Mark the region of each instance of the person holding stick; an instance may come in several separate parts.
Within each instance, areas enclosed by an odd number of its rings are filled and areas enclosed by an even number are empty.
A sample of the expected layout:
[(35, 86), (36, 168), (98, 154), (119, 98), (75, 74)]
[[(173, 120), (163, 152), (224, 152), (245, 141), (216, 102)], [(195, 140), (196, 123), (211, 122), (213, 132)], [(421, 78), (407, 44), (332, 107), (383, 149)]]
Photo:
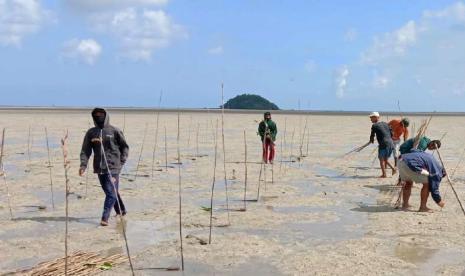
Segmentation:
[(260, 135), (263, 147), (262, 155), (263, 157), (263, 162), (273, 164), (275, 153), (275, 142), (277, 133), (277, 129), (276, 122), (272, 121), (270, 112), (264, 112), (264, 120), (260, 122), (258, 129), (258, 134)]
[(399, 156), (399, 149), (401, 141), (401, 136), (403, 136), (404, 143), (408, 138), (409, 136), (408, 125), (409, 127), (409, 120), (410, 119), (406, 118), (399, 119), (401, 120), (395, 119), (391, 120), (388, 124), (391, 129), (392, 133), (392, 138), (394, 145), (393, 152), (395, 164), (396, 168)]
[(399, 163), (399, 173), (402, 181), (405, 181), (402, 197), (403, 197), (403, 202), (402, 209), (407, 211), (410, 206), (409, 200), (413, 183), (422, 183), (423, 185), (420, 196), (421, 200), (419, 212), (431, 212), (433, 211), (426, 206), (430, 192), (434, 201), (442, 208), (445, 204), (440, 195), (439, 188), (442, 179), (446, 174), (443, 168), (435, 158), (429, 153), (414, 150), (410, 153), (402, 154)]
[(396, 172), (396, 169), (389, 163), (388, 159), (392, 154), (394, 145), (391, 137), (392, 135), (391, 130), (387, 123), (379, 121), (380, 116), (378, 112), (372, 112), (369, 116), (372, 123), (370, 139), (370, 143), (374, 143), (375, 135), (379, 145), (378, 148), (378, 157), (380, 162), (380, 166), (382, 171), (380, 178), (387, 178), (386, 171), (386, 166), (389, 166), (392, 170), (393, 176)]
[(85, 135), (80, 156), (80, 164), (79, 175), (83, 176), (87, 167), (88, 161), (93, 151), (94, 154), (93, 169), (97, 175), (102, 188), (105, 194), (105, 198), (103, 212), (100, 225), (107, 226), (111, 211), (114, 207), (117, 215), (126, 215), (127, 212), (118, 190), (119, 182), (119, 175), (128, 157), (129, 147), (121, 130), (109, 124), (109, 116), (105, 110), (101, 108), (95, 108), (91, 113), (95, 126), (89, 129)]

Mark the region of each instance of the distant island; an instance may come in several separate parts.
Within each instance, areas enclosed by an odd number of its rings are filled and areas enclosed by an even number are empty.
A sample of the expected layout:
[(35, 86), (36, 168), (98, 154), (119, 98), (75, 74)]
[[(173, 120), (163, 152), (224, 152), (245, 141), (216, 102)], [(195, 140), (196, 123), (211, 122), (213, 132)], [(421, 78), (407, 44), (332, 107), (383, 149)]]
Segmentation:
[(279, 110), (279, 107), (275, 104), (264, 98), (258, 95), (252, 94), (242, 94), (228, 100), (224, 105), (224, 109), (241, 109), (264, 110)]

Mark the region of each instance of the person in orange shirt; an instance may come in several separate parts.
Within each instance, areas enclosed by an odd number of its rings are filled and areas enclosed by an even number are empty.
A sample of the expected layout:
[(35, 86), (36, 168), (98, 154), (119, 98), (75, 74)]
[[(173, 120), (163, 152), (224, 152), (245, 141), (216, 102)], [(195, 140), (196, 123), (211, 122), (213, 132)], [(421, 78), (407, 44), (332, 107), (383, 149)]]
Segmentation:
[(391, 120), (388, 124), (391, 129), (392, 133), (392, 139), (394, 143), (394, 148), (393, 152), (394, 154), (395, 166), (397, 167), (398, 160), (399, 154), (399, 149), (401, 142), (401, 136), (403, 136), (403, 141), (405, 142), (409, 137), (408, 127), (409, 125), (409, 119), (407, 118), (403, 118), (400, 120), (396, 120), (398, 119)]

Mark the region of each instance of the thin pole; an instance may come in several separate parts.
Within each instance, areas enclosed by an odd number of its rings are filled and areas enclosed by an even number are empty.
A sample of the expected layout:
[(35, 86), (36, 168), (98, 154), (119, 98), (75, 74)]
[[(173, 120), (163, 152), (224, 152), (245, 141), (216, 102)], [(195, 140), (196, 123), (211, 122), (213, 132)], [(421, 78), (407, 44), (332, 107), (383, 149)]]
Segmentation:
[(301, 136), (300, 151), (300, 157), (303, 157), (303, 150), (304, 140), (306, 132), (307, 126), (307, 117), (305, 120), (304, 128)]
[(248, 169), (247, 160), (247, 142), (246, 135), (246, 131), (244, 128), (244, 201), (244, 209), (246, 210), (247, 191)]
[(27, 148), (28, 161), (28, 165), (29, 169), (26, 171), (29, 172), (31, 168), (31, 154), (30, 150), (31, 140), (31, 126), (29, 125), (28, 131)]
[(50, 153), (49, 140), (48, 135), (48, 131), (46, 126), (45, 128), (45, 132), (46, 144), (48, 156), (48, 160), (49, 174), (50, 182), (51, 196), (52, 208), (55, 209), (54, 200), (53, 184), (52, 167)]
[(190, 148), (191, 133), (192, 117), (192, 116), (190, 116), (188, 128), (188, 137), (187, 144), (187, 148)]
[(180, 143), (180, 114), (178, 111), (177, 126), (177, 148), (178, 170), (178, 185), (179, 207), (179, 233), (180, 243), (181, 265), (181, 270), (184, 271), (184, 266), (183, 245), (182, 224), (182, 191), (181, 170), (181, 164)]
[(309, 152), (310, 136), (310, 127), (308, 127), (307, 130), (307, 138), (306, 151), (306, 155), (307, 157), (309, 156)]
[[(85, 185), (85, 197), (87, 200), (88, 190), (88, 183), (89, 173), (89, 169), (86, 170)], [(88, 129), (90, 129), (90, 123), (88, 120)]]
[(454, 194), (457, 200), (464, 215), (465, 215), (465, 209), (457, 193), (449, 176), (447, 173), (445, 166), (440, 153), (438, 149), (436, 149), (436, 151), (438, 155), (443, 168), (446, 174), (447, 179)]
[(260, 190), (261, 180), (262, 170), (264, 166), (263, 160), (260, 167), (259, 178), (258, 183), (257, 196), (257, 200), (255, 201), (259, 201), (260, 194)]
[[(118, 205), (118, 209), (122, 212), (121, 205), (118, 195), (118, 192), (114, 181), (113, 176), (110, 170), (108, 162), (103, 144), (103, 131), (101, 128), (100, 133), (100, 141), (101, 149), (104, 161), (107, 169), (108, 175), (112, 184), (114, 195), (116, 199), (116, 204)], [(124, 217), (122, 215), (118, 215), (119, 218), (122, 226), (123, 238), (124, 238), (126, 250), (130, 267), (132, 275), (134, 276), (135, 275), (129, 248), (128, 242)]]
[(123, 128), (122, 132), (125, 133), (126, 119), (126, 112), (123, 112)]
[(135, 182), (137, 179), (138, 173), (143, 152), (145, 142), (148, 129), (148, 124), (147, 122), (144, 131), (144, 133), (142, 143), (140, 150), (140, 152), (136, 169), (134, 180)]
[(166, 126), (164, 126), (164, 135), (165, 151), (165, 168), (167, 172), (168, 170), (168, 156), (167, 139), (167, 135)]
[(286, 140), (287, 124), (287, 117), (285, 117), (284, 125), (284, 129), (283, 138), (281, 140), (281, 154), (280, 152), (281, 157), (280, 166), (279, 170), (281, 171), (282, 165), (283, 164), (284, 150), (285, 146), (287, 148), (286, 144)]
[(69, 169), (68, 152), (67, 143), (68, 135), (68, 131), (66, 131), (66, 133), (64, 137), (61, 141), (63, 154), (63, 159), (65, 178), (65, 218), (66, 216), (65, 225), (65, 275), (68, 275), (68, 233), (69, 213), (69, 209), (68, 198), (70, 189), (69, 188), (69, 182), (68, 173)]
[(197, 124), (196, 137), (196, 157), (199, 157), (199, 133), (200, 123)]
[(11, 197), (10, 195), (8, 183), (6, 177), (6, 173), (4, 167), (4, 160), (3, 162), (4, 152), (5, 134), (6, 130), (7, 129), (3, 128), (2, 135), (2, 140), (0, 152), (0, 167), (1, 171), (0, 172), (3, 177), (5, 186), (7, 191), (8, 205), (10, 214), (10, 218), (13, 219), (13, 216), (11, 204)]
[[(159, 121), (159, 110), (157, 110), (156, 117), (155, 137), (154, 144), (154, 145), (152, 157), (151, 175), (153, 181), (154, 175), (154, 171), (155, 159), (158, 141), (158, 137)], [(164, 93), (161, 91), (158, 105), (158, 109), (160, 109), (162, 97), (162, 93)]]
[(230, 224), (230, 216), (229, 205), (228, 186), (227, 179), (226, 160), (225, 140), (224, 131), (224, 85), (223, 82), (221, 86), (222, 98), (222, 115), (221, 119), (222, 125), (222, 139), (223, 159), (224, 178), (225, 190), (226, 200), (226, 204), (228, 220), (228, 224)]
[(213, 178), (211, 191), (210, 208), (210, 216), (209, 235), (209, 244), (211, 244), (212, 228), (213, 208), (214, 195), (214, 191), (216, 179), (217, 158), (218, 146), (218, 120), (217, 118), (216, 125), (216, 134), (214, 138), (215, 143), (214, 156), (214, 157)]

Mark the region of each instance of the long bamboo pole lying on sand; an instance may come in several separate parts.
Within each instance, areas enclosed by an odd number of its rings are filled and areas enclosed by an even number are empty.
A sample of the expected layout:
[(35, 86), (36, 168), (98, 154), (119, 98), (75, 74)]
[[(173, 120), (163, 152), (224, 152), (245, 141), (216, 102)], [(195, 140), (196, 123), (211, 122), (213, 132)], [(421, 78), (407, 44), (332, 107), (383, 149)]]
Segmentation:
[(210, 205), (210, 216), (209, 235), (209, 244), (211, 244), (212, 228), (213, 210), (214, 192), (216, 179), (216, 175), (218, 146), (218, 120), (217, 118), (216, 127), (216, 134), (214, 138), (214, 159), (213, 176), (211, 192)]
[(66, 133), (63, 139), (61, 140), (63, 156), (63, 160), (65, 179), (65, 218), (66, 216), (65, 225), (65, 239), (64, 237), (65, 243), (65, 275), (68, 275), (68, 235), (69, 213), (69, 203), (68, 198), (70, 190), (69, 189), (69, 179), (68, 174), (70, 162), (68, 160), (68, 147), (67, 143), (68, 135), (68, 131), (66, 131)]
[(181, 170), (182, 162), (181, 164), (180, 143), (180, 114), (178, 111), (177, 126), (177, 148), (178, 170), (178, 186), (179, 208), (179, 230), (180, 246), (181, 268), (182, 271), (184, 271), (184, 265), (183, 244), (182, 223), (182, 187)]
[(228, 221), (228, 226), (230, 223), (230, 215), (229, 204), (228, 185), (227, 178), (226, 157), (225, 141), (224, 128), (224, 85), (222, 82), (221, 86), (222, 106), (221, 123), (222, 129), (221, 127), (222, 135), (222, 141), (223, 159), (224, 179), (225, 191), (226, 201), (226, 205)]
[(438, 149), (436, 149), (436, 151), (439, 157), (439, 159), (441, 163), (446, 174), (447, 179), (454, 194), (464, 215), (465, 215), (465, 209), (454, 187), (450, 177), (449, 176), (446, 169), (440, 153)]
[(45, 127), (45, 132), (46, 144), (48, 156), (48, 164), (49, 172), (50, 184), (51, 198), (52, 208), (55, 209), (54, 200), (54, 196), (53, 181), (52, 166), (50, 152), (49, 139), (47, 127)]
[(3, 128), (2, 135), (2, 139), (0, 151), (0, 174), (2, 175), (6, 189), (7, 193), (7, 197), (9, 210), (10, 214), (10, 219), (13, 219), (13, 216), (11, 202), (11, 196), (9, 190), (9, 186), (7, 181), (6, 174), (4, 166), (4, 154), (5, 134), (6, 130), (7, 129)]

